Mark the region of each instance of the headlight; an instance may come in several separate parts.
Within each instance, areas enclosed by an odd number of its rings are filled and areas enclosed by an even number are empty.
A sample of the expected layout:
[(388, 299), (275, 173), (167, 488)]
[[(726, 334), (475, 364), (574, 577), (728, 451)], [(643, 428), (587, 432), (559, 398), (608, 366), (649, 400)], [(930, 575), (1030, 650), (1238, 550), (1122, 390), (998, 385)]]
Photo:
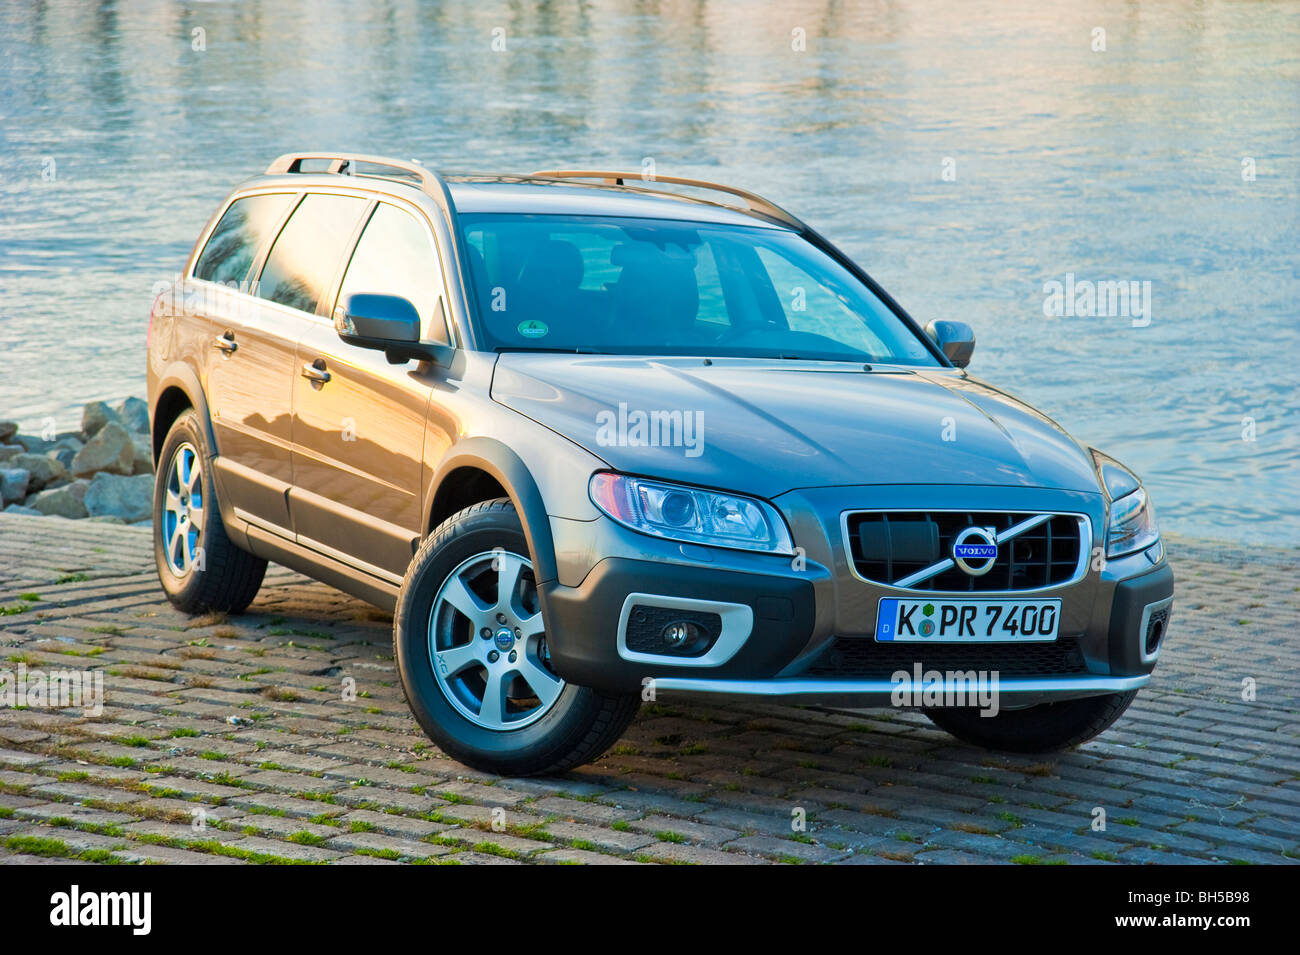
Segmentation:
[(1146, 549), (1159, 541), (1159, 533), (1152, 504), (1136, 475), (1108, 456), (1093, 449), (1092, 453), (1100, 480), (1109, 500), (1109, 517), (1106, 539), (1106, 554), (1108, 559), (1120, 557)]
[(1160, 539), (1153, 508), (1143, 488), (1137, 490), (1111, 503), (1107, 539), (1107, 558), (1116, 558), (1148, 548)]
[(606, 472), (596, 472), (589, 481), (590, 498), (600, 510), (619, 523), (640, 532), (672, 540), (789, 555), (793, 551), (792, 541), (782, 516), (768, 503), (748, 497), (647, 480)]

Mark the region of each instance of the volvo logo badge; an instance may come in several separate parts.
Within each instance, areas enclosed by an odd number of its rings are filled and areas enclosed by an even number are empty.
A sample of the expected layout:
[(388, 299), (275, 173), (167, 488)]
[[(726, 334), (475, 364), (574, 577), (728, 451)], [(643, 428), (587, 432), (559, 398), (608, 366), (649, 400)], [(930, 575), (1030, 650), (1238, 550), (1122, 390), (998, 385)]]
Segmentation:
[(970, 527), (961, 532), (955, 539), (952, 550), (953, 559), (957, 567), (970, 576), (983, 576), (992, 569), (997, 559), (998, 549), (996, 534), (992, 528)]

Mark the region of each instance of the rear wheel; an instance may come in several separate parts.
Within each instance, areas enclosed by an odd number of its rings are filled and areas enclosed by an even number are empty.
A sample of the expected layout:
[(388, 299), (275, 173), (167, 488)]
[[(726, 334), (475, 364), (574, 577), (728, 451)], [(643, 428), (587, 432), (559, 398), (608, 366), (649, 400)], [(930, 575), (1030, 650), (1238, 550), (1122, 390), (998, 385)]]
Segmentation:
[(395, 655), (405, 695), (420, 726), (446, 753), (475, 768), (508, 775), (553, 774), (595, 759), (622, 734), (639, 707), (638, 695), (611, 695), (565, 682), (551, 669), (546, 630), (532, 565), (519, 518), (508, 498), (473, 505), (450, 518), (424, 543), (407, 572), (394, 622)]
[(196, 412), (187, 408), (174, 422), (163, 444), (154, 492), (153, 527), (155, 558), (161, 585), (174, 606), (189, 613), (242, 612), (252, 601), (260, 587), (268, 562), (239, 549), (227, 536), (220, 515), (215, 488), (209, 470), (202, 423)]
[(1137, 695), (1137, 691), (1047, 703), (1016, 710), (1004, 710), (991, 717), (982, 716), (975, 708), (926, 708), (925, 713), (935, 725), (961, 740), (987, 749), (1027, 753), (1056, 751), (1072, 747), (1092, 739), (1111, 726), (1125, 711)]

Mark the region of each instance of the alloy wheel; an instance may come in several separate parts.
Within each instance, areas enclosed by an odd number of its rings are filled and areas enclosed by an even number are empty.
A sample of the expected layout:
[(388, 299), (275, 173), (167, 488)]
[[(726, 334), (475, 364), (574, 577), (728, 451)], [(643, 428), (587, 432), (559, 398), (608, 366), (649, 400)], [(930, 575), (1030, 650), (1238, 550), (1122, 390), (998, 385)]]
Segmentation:
[(178, 577), (186, 577), (199, 561), (202, 547), (205, 516), (200, 458), (195, 447), (187, 441), (178, 446), (169, 463), (166, 475), (161, 531), (166, 562), (171, 572)]
[(460, 714), (477, 726), (496, 731), (514, 730), (537, 721), (554, 706), (566, 684), (550, 668), (545, 632), (532, 565), (527, 558), (500, 548), (474, 555), (457, 566), (444, 581), (433, 601), (429, 630), (430, 659), (441, 691)]

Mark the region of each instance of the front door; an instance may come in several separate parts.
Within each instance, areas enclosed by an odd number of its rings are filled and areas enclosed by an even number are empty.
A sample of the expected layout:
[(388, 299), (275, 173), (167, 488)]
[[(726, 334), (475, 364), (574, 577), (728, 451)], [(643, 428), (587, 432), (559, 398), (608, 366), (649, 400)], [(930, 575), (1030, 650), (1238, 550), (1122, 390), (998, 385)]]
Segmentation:
[[(390, 365), (382, 352), (346, 344), (331, 325), (320, 321), (299, 340), (297, 360), (302, 372), (295, 380), (293, 437), (295, 485), (290, 497), (298, 542), (325, 553), (337, 555), (392, 583), (400, 583), (422, 535), (422, 464), (429, 400), (442, 371), (419, 362)], [(379, 293), (406, 297), (420, 313), (425, 338), (447, 343), (440, 262), (432, 234), (421, 216), (388, 202), (380, 202), (365, 227), (342, 277), (334, 308), (341, 308), (351, 293)]]

